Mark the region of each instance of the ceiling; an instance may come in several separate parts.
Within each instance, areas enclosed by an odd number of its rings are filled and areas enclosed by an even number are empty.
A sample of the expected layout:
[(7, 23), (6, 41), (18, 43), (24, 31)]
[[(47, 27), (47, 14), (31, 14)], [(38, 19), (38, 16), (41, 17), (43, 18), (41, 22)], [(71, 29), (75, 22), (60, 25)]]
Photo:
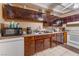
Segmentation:
[(60, 14), (65, 14), (70, 12), (74, 10), (79, 8), (79, 3), (34, 3), (34, 5), (36, 5), (40, 6), (44, 8), (48, 8), (51, 9), (55, 12), (62, 13)]
[(44, 9), (50, 9), (54, 12), (50, 13), (56, 16), (58, 16), (70, 13), (71, 12), (72, 12), (77, 9), (78, 11), (79, 7), (79, 3), (18, 3), (20, 4), (16, 3), (16, 5), (21, 5), (24, 9), (24, 7), (28, 7), (38, 9), (40, 9), (44, 11)]

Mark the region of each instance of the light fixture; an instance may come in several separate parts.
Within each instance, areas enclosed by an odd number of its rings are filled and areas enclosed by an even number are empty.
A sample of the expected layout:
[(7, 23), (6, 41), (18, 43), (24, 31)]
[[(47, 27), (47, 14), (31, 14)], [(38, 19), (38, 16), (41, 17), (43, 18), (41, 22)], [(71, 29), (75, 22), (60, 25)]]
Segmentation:
[(74, 8), (75, 9), (79, 8), (79, 4), (78, 3), (74, 3), (73, 9)]

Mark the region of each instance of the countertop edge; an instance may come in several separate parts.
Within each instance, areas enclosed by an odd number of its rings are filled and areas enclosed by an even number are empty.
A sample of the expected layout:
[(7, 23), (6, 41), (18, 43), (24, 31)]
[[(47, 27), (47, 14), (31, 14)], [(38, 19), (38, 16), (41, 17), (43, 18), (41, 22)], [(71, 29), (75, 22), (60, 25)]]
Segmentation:
[(53, 33), (49, 33), (37, 34), (29, 34), (17, 36), (12, 36), (0, 37), (0, 40), (7, 39), (15, 38), (24, 37), (33, 36), (42, 35), (53, 34), (60, 33), (64, 33), (62, 32), (55, 32)]

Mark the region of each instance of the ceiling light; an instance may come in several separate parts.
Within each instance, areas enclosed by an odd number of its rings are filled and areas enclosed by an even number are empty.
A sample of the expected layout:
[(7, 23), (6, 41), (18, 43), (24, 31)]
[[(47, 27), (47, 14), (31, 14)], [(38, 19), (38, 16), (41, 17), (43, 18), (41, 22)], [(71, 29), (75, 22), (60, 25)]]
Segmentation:
[(77, 3), (75, 3), (73, 8), (75, 8), (73, 9), (79, 8), (79, 4)]

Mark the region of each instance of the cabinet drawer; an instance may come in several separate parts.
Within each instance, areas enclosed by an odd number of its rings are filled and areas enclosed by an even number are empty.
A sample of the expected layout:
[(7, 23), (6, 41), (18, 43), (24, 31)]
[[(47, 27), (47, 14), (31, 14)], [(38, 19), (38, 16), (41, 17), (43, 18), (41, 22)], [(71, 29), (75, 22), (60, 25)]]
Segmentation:
[(36, 38), (34, 39), (42, 39), (43, 37), (43, 35), (39, 35), (34, 37)]
[(52, 36), (50, 35), (39, 35), (34, 37), (36, 38), (34, 39), (39, 39), (50, 38)]
[(53, 36), (49, 35), (43, 35), (43, 38), (51, 38)]
[(34, 40), (34, 36), (27, 36), (29, 37), (24, 37), (25, 41)]

